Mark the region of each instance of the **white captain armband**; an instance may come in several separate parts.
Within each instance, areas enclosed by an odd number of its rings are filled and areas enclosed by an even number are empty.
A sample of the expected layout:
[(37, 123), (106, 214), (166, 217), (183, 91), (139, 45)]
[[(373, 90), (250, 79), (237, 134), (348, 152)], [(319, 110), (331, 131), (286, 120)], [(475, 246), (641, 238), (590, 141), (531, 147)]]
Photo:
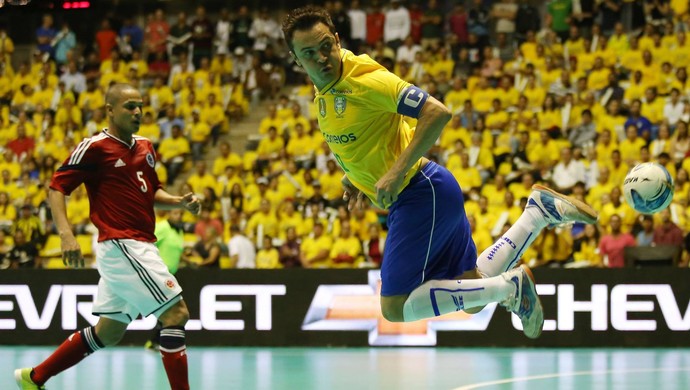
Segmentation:
[(418, 118), (422, 108), (429, 96), (427, 92), (413, 85), (411, 85), (403, 91), (399, 97), (398, 102), (397, 111), (399, 114), (415, 118)]

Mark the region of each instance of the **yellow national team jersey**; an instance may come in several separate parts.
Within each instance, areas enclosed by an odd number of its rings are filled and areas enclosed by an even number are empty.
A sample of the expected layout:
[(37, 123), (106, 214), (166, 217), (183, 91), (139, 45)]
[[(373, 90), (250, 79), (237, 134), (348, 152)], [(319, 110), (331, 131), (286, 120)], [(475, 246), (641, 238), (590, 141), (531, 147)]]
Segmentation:
[[(318, 122), (324, 138), (351, 182), (374, 202), (376, 202), (375, 184), (390, 168), (410, 142), (414, 132), (397, 112), (399, 100), (403, 98), (402, 93), (411, 85), (392, 73), (366, 55), (355, 56), (351, 51), (342, 50), (342, 75), (336, 82), (317, 92), (314, 101), (316, 105)], [(421, 162), (417, 161), (406, 175), (401, 190), (408, 184), (411, 178), (420, 168)], [(405, 96), (405, 100), (410, 107), (421, 104), (420, 95)]]

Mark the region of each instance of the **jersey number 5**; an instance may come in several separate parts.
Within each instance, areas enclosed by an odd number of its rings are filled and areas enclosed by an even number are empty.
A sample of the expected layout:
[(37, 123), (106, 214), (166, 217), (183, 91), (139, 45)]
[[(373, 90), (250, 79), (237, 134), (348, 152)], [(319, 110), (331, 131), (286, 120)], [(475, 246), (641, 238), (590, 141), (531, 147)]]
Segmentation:
[(145, 193), (147, 192), (148, 188), (147, 184), (143, 176), (143, 172), (141, 171), (137, 171), (137, 176), (138, 180), (143, 184), (140, 187), (141, 191)]

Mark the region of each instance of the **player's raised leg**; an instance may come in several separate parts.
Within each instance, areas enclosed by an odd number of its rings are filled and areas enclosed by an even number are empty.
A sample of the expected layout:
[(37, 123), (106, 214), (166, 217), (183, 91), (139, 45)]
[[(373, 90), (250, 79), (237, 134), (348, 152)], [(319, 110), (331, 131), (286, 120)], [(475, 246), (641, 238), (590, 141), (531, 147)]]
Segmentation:
[(15, 378), (20, 389), (42, 389), (44, 384), (52, 377), (75, 365), (94, 352), (107, 346), (114, 346), (120, 341), (126, 330), (127, 324), (109, 318), (101, 317), (96, 326), (87, 327), (70, 335), (47, 359), (34, 368), (24, 368), (15, 370)]
[(517, 315), (521, 320), (525, 335), (531, 338), (537, 338), (541, 333), (543, 322), (543, 312), (540, 300), (537, 294), (535, 280), (528, 266), (523, 265), (517, 268), (494, 277), (478, 279), (444, 280), (431, 280), (416, 288), (406, 299), (403, 308), (403, 321), (411, 321), (438, 316), (452, 312), (480, 307), (490, 303), (497, 302)]
[(571, 222), (580, 222), (590, 224), (596, 223), (598, 216), (597, 212), (591, 207), (575, 198), (564, 195), (542, 185), (534, 185), (526, 207), (521, 216), (511, 228), (490, 247), (483, 251), (479, 256), (477, 262), (477, 267), (482, 275), (490, 277), (499, 275), (515, 267), (524, 252), (540, 233), (543, 228)]
[(166, 310), (159, 316), (159, 320), (162, 324), (162, 328), (160, 334), (160, 351), (167, 376), (172, 390), (189, 390), (188, 375), (188, 370), (184, 326), (189, 318), (189, 313), (186, 305), (183, 300), (180, 300), (172, 306)]

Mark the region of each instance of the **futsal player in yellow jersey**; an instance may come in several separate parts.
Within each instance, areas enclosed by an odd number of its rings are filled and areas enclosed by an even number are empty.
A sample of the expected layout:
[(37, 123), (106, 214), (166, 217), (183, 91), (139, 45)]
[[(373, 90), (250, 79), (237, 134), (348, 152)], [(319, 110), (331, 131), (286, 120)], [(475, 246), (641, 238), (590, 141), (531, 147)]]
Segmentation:
[[(389, 210), (387, 235), (381, 273), (382, 282), (381, 303), (383, 316), (391, 321), (412, 321), (461, 310), (475, 313), (488, 303), (499, 302), (520, 317), (526, 336), (533, 338), (540, 336), (543, 325), (543, 313), (530, 270), (525, 265), (513, 269), (526, 247), (544, 227), (574, 220), (593, 223), (598, 215), (587, 206), (540, 186), (531, 195), (528, 207), (513, 227), (495, 244), (481, 254), (478, 259), (464, 207), (463, 195), (457, 182), (447, 170), (422, 156), (433, 146), (451, 115), (446, 107), (423, 90), (402, 80), (366, 55), (358, 56), (342, 48), (333, 24), (326, 10), (309, 6), (293, 10), (282, 23), (285, 38), (296, 64), (304, 69), (316, 88), (315, 103), (321, 132), (344, 172), (345, 199), (352, 207), (366, 196), (377, 206)], [(417, 118), (417, 125), (413, 132), (402, 116)]]

